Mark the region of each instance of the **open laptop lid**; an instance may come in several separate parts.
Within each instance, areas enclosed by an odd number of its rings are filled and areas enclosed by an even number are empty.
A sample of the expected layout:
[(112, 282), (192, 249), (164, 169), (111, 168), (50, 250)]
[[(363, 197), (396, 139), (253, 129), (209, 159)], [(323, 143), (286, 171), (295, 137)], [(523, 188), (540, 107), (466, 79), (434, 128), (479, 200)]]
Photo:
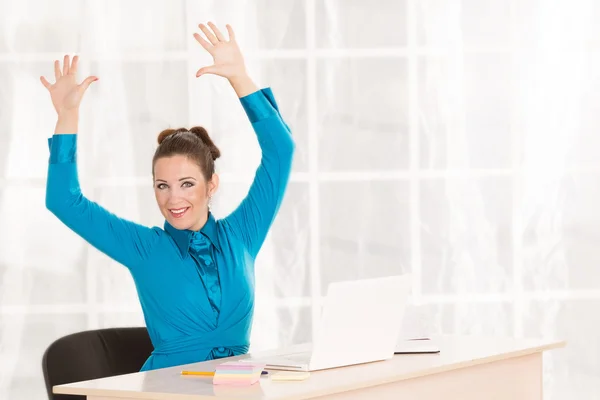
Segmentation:
[(411, 283), (411, 274), (330, 283), (313, 347), (312, 357), (309, 366), (311, 370), (389, 359), (393, 356), (400, 330), (404, 311), (410, 293)]

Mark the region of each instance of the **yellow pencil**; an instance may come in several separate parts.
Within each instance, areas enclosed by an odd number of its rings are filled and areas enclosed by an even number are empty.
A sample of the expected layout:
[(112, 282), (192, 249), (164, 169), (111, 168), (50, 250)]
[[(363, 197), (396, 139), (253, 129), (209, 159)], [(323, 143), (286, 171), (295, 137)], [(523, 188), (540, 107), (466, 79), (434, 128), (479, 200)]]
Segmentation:
[(205, 376), (214, 376), (215, 372), (194, 371), (181, 371), (181, 375), (186, 375)]

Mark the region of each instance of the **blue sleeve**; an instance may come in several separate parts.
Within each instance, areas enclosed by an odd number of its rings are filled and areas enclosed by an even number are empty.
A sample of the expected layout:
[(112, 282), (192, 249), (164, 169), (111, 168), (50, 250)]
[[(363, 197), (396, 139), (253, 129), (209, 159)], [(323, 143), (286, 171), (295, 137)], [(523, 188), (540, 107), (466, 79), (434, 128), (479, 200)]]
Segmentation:
[(289, 128), (282, 118), (271, 90), (267, 88), (253, 93), (240, 99), (242, 105), (255, 131), (261, 150), (261, 161), (256, 171), (255, 176), (248, 193), (241, 203), (225, 220), (243, 241), (248, 251), (253, 257), (257, 255), (282, 202), (290, 176), (295, 145)]
[(159, 229), (152, 229), (118, 217), (84, 196), (81, 192), (78, 177), (76, 157), (77, 143), (77, 134), (58, 134), (49, 139), (50, 155), (46, 191), (46, 206), (58, 219), (93, 246), (115, 260), (131, 269), (135, 267), (148, 256), (160, 233)]

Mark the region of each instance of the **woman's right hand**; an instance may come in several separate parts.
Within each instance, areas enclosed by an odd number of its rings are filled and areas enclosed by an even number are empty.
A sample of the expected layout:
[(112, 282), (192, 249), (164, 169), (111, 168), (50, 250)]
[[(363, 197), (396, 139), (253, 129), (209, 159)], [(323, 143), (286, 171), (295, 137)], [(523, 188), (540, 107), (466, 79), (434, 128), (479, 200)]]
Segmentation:
[(74, 56), (72, 62), (70, 62), (69, 56), (65, 55), (63, 63), (63, 67), (61, 72), (60, 64), (58, 60), (55, 61), (54, 66), (56, 83), (50, 84), (44, 76), (40, 77), (42, 84), (47, 88), (50, 93), (53, 105), (56, 111), (59, 116), (70, 114), (78, 112), (79, 106), (85, 92), (91, 83), (99, 79), (94, 76), (88, 76), (81, 84), (77, 84), (76, 77), (78, 60), (78, 56)]

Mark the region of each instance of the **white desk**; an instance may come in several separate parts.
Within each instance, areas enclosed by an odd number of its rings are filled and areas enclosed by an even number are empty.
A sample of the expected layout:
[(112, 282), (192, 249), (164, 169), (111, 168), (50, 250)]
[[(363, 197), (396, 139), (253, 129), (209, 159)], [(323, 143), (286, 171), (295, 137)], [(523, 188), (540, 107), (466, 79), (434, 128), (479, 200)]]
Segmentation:
[[(310, 398), (331, 399), (416, 399), (420, 400), (441, 399), (479, 400), (512, 399), (542, 399), (542, 351), (564, 347), (566, 342), (549, 340), (500, 338), (460, 337), (442, 337), (436, 339), (442, 351), (438, 354), (396, 355), (390, 360), (315, 372), (307, 380), (299, 382), (277, 382), (263, 376), (260, 382), (248, 387), (237, 387), (213, 385), (210, 377), (181, 376), (179, 371), (186, 369), (210, 371), (224, 359), (193, 364), (189, 365), (63, 385), (54, 387), (54, 393), (86, 395), (89, 400), (121, 400), (144, 399), (194, 400), (218, 398), (255, 400), (262, 399), (306, 399)], [(234, 357), (230, 359), (248, 358), (281, 353), (281, 350)]]

